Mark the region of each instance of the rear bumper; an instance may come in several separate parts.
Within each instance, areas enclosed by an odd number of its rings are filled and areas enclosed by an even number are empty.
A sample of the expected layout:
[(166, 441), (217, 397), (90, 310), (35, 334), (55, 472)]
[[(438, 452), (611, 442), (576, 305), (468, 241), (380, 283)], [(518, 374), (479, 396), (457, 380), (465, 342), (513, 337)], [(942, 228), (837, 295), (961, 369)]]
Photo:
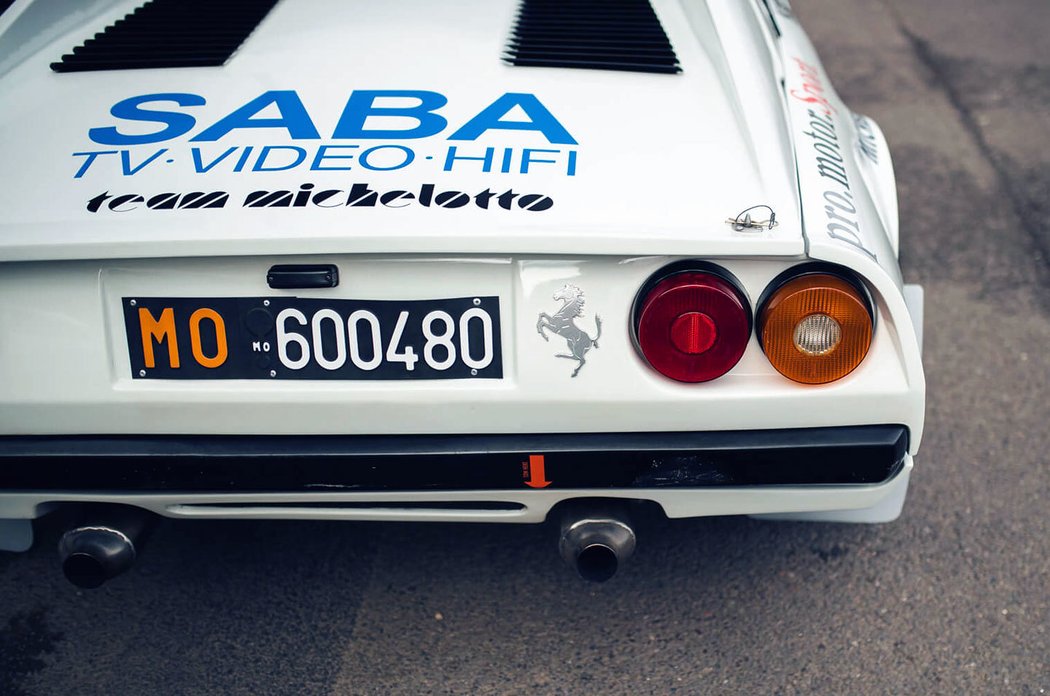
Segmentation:
[(828, 513), (865, 509), (899, 498), (892, 516), (854, 521), (883, 521), (898, 514), (911, 467), (907, 430), (901, 425), (728, 432), (478, 436), (271, 438), (213, 437), (126, 437), (0, 438), (0, 518), (33, 518), (45, 513), (52, 504), (83, 501), (134, 504), (171, 517), (540, 522), (559, 501), (582, 497), (610, 497), (650, 500), (660, 505), (669, 517), (746, 514)]

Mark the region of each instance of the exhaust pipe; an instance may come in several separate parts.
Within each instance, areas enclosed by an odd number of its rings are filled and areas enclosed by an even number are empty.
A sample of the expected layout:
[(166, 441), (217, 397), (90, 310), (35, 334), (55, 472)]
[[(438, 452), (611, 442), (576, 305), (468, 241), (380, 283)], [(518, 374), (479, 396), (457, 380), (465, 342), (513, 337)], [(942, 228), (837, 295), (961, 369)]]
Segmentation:
[(636, 544), (636, 535), (628, 520), (622, 505), (588, 503), (570, 507), (563, 517), (559, 547), (562, 558), (577, 571), (582, 579), (593, 582), (605, 582), (615, 575), (620, 565), (633, 554)]
[(93, 510), (84, 523), (65, 532), (59, 542), (58, 549), (65, 577), (73, 584), (80, 588), (93, 589), (129, 569), (136, 559), (142, 543), (152, 528), (155, 518), (153, 514), (134, 506), (105, 506)]

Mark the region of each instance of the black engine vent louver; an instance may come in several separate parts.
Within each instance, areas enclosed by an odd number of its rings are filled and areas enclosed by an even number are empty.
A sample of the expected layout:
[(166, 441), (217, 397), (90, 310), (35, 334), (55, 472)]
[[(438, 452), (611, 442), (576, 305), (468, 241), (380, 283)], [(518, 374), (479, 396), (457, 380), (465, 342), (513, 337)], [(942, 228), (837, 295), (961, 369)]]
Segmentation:
[(160, 68), (222, 66), (279, 0), (150, 0), (114, 23), (50, 66), (55, 72), (68, 72)]
[(523, 0), (504, 60), (514, 66), (596, 69), (660, 73), (681, 73), (678, 59), (660, 22), (648, 0)]

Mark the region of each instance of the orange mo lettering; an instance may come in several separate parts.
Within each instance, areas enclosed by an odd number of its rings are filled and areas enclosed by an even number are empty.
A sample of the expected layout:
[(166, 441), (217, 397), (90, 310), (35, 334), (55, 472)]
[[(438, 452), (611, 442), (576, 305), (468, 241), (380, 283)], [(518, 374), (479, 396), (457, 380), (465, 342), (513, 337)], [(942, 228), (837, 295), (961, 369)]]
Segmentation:
[(176, 335), (173, 308), (168, 307), (162, 310), (159, 320), (154, 317), (147, 308), (139, 308), (139, 315), (144, 361), (146, 368), (154, 368), (156, 364), (153, 345), (154, 339), (159, 345), (167, 341), (169, 364), (172, 369), (179, 368), (180, 364)]
[[(202, 366), (206, 368), (216, 368), (220, 366), (226, 361), (228, 353), (226, 333), (224, 321), (216, 311), (209, 308), (200, 308), (192, 314), (189, 321), (189, 326), (192, 352), (195, 360)], [(205, 319), (211, 320), (216, 336), (216, 354), (211, 357), (205, 356), (202, 348), (200, 330), (200, 322)]]

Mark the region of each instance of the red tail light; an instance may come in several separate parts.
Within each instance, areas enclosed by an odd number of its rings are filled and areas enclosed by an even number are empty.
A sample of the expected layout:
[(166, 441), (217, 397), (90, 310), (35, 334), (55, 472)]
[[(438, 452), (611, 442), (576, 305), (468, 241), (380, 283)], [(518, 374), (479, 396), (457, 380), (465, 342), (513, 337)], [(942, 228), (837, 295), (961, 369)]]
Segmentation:
[(693, 269), (673, 272), (648, 283), (636, 304), (635, 328), (638, 347), (643, 356), (655, 370), (672, 379), (694, 383), (712, 380), (726, 373), (739, 361), (749, 340), (751, 329), (751, 310), (747, 299), (726, 273)]

